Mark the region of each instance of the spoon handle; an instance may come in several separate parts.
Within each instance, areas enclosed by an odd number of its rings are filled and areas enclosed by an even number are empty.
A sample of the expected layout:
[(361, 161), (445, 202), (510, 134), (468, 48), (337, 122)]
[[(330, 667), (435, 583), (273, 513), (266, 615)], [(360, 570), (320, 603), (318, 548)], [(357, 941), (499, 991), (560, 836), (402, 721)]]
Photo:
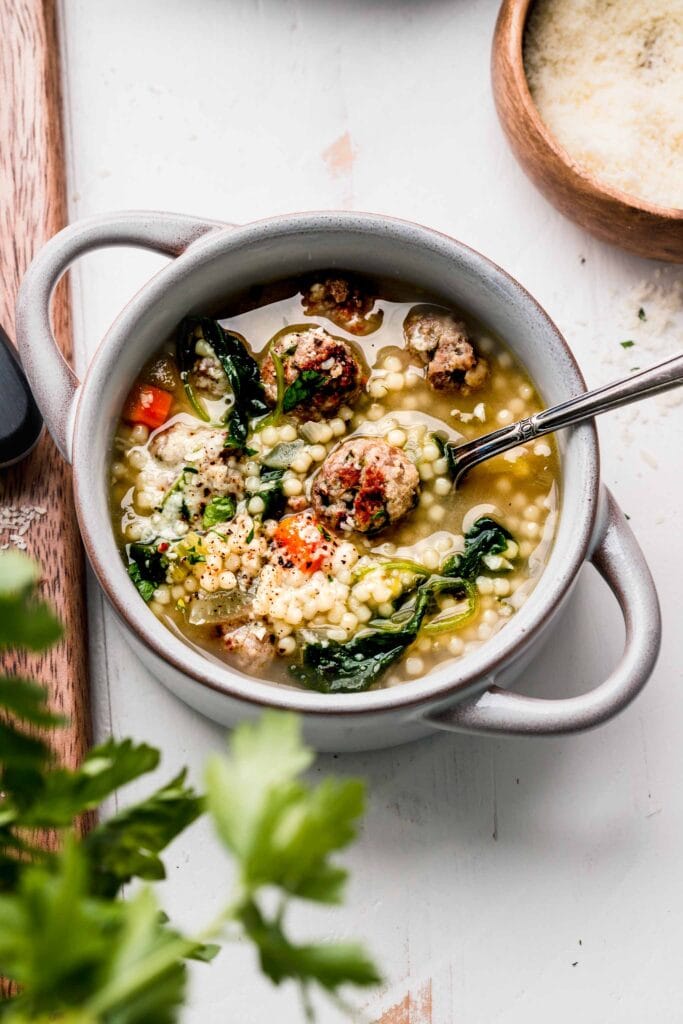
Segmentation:
[(604, 412), (683, 385), (683, 355), (678, 355), (662, 363), (623, 379), (582, 394), (487, 435), (459, 445), (448, 445), (453, 471), (454, 480), (456, 484), (462, 475), (475, 465), (515, 447), (557, 430), (583, 421)]

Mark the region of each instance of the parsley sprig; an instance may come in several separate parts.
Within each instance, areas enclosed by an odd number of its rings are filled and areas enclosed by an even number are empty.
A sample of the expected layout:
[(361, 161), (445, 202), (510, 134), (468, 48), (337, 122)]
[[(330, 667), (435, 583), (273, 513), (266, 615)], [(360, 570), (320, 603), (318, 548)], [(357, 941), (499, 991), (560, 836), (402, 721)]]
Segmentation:
[[(147, 745), (111, 739), (92, 749), (77, 770), (58, 766), (45, 732), (64, 724), (50, 709), (44, 689), (24, 678), (0, 678), (0, 975), (16, 983), (16, 995), (0, 1003), (0, 1020), (15, 1024), (174, 1024), (184, 1000), (187, 960), (212, 961), (227, 930), (253, 942), (263, 971), (276, 985), (291, 978), (300, 985), (308, 1009), (315, 986), (337, 999), (341, 985), (369, 986), (379, 982), (377, 970), (361, 946), (354, 943), (296, 943), (287, 935), (286, 914), (290, 900), (340, 903), (347, 873), (332, 857), (354, 840), (365, 801), (362, 781), (328, 779), (311, 786), (301, 776), (312, 765), (313, 753), (303, 745), (297, 718), (273, 713), (235, 730), (227, 751), (211, 756), (206, 770), (206, 797), (196, 793), (182, 772), (141, 800), (97, 824), (81, 839), (73, 820), (97, 809), (107, 796), (158, 767), (160, 753)], [(174, 929), (158, 904), (152, 883), (166, 875), (161, 855), (168, 844), (207, 809), (220, 840), (237, 863), (237, 885), (212, 923), (187, 936)], [(0, 554), (0, 647), (46, 648), (61, 635), (61, 625), (37, 594), (38, 570), (24, 555)], [(279, 910), (271, 914), (265, 890), (279, 892)], [(122, 899), (122, 886), (135, 880), (131, 898)]]

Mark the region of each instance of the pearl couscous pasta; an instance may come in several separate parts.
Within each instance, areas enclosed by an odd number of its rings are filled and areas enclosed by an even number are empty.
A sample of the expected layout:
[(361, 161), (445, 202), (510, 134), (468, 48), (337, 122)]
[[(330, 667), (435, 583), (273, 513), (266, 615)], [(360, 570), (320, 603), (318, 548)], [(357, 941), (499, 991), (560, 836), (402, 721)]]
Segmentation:
[(524, 603), (545, 566), (555, 531), (558, 502), (558, 459), (552, 439), (521, 446), (478, 467), (454, 490), (450, 477), (449, 446), (529, 415), (541, 408), (533, 383), (502, 343), (469, 317), (408, 286), (367, 281), (337, 272), (263, 287), (218, 317), (188, 316), (142, 370), (126, 402), (114, 441), (111, 469), (112, 515), (131, 580), (156, 616), (189, 643), (247, 673), (275, 682), (337, 693), (384, 687), (421, 677), (448, 660), (459, 659), (491, 638)]

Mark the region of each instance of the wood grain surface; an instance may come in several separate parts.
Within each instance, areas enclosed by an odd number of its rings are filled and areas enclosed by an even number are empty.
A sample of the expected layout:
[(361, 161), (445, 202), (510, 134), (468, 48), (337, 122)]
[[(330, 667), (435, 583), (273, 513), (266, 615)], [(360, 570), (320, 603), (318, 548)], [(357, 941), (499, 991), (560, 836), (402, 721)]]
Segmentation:
[[(0, 321), (13, 338), (15, 298), (23, 273), (40, 246), (67, 222), (59, 60), (55, 7), (52, 0), (17, 0), (0, 3), (0, 266)], [(54, 741), (62, 762), (73, 767), (81, 758), (89, 741), (84, 562), (72, 500), (71, 474), (46, 432), (30, 456), (19, 465), (0, 473), (0, 545), (23, 546), (43, 568), (42, 590), (65, 624), (65, 640), (41, 657), (10, 653), (1, 659), (4, 671), (30, 673), (49, 689), (52, 705), (71, 720), (70, 726), (58, 732)], [(68, 290), (64, 281), (56, 291), (53, 313), (57, 339), (67, 359), (72, 355)], [(13, 516), (31, 524), (21, 537), (16, 527), (5, 525)]]
[(523, 65), (523, 46), (524, 28), (532, 0), (503, 0), (496, 25), (492, 50), (492, 85), (498, 115), (512, 149), (524, 170), (551, 203), (565, 215), (598, 238), (638, 255), (666, 261), (683, 262), (683, 211), (657, 207), (608, 187), (577, 164), (555, 139), (543, 123), (530, 94)]

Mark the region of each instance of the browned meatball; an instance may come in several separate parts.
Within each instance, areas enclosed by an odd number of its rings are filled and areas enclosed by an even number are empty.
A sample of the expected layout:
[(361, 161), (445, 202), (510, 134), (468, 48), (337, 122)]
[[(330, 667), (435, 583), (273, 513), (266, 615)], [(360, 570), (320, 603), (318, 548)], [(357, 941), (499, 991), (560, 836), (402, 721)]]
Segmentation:
[(356, 437), (343, 443), (325, 459), (314, 481), (312, 492), (313, 505), (319, 516), (335, 528), (373, 534), (398, 521), (416, 505), (419, 493), (419, 475), (417, 469), (400, 448), (391, 445), (381, 438)]
[(263, 670), (272, 659), (275, 653), (273, 638), (264, 625), (250, 622), (235, 628), (231, 626), (219, 628), (225, 650), (234, 655), (239, 667), (252, 673)]
[(446, 310), (431, 306), (422, 305), (413, 307), (404, 321), (403, 328), (407, 349), (427, 364), (426, 377), (432, 387), (438, 390), (456, 390), (465, 395), (482, 387), (488, 378), (489, 370), (486, 360), (478, 356), (468, 336), (465, 325)]
[(374, 296), (365, 292), (345, 278), (336, 278), (330, 277), (310, 285), (303, 294), (302, 301), (306, 314), (310, 316), (324, 316), (340, 327), (351, 333), (362, 336), (371, 333), (381, 325), (383, 317), (383, 311), (372, 312), (375, 302)]
[(274, 406), (276, 402), (278, 386), (273, 354), (277, 354), (282, 362), (284, 378), (284, 411), (299, 413), (309, 419), (333, 415), (345, 403), (354, 402), (365, 385), (365, 374), (360, 358), (347, 341), (332, 336), (321, 327), (289, 329), (274, 338), (261, 369), (262, 378), (267, 399)]
[(194, 388), (198, 391), (213, 399), (221, 398), (229, 392), (230, 388), (228, 379), (219, 361), (215, 355), (206, 355), (197, 358), (190, 373), (190, 380)]

